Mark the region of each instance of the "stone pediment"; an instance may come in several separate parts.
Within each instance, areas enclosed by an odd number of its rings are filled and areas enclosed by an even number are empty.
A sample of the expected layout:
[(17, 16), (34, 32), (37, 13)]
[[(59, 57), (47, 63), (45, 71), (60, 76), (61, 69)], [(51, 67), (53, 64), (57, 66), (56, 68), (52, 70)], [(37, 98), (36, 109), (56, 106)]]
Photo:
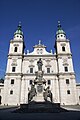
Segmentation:
[(29, 52), (28, 50), (27, 55), (53, 55), (52, 50), (49, 52), (47, 52), (46, 48), (47, 47), (42, 44), (41, 45), (41, 41), (39, 39), (39, 44), (32, 47), (34, 48), (33, 52)]

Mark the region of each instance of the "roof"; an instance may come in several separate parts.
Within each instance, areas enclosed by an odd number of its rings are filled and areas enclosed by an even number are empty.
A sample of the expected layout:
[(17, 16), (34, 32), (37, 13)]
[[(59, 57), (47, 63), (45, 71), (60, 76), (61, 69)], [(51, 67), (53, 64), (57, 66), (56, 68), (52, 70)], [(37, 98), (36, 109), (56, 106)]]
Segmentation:
[(15, 33), (14, 34), (14, 35), (18, 34), (23, 35), (21, 23), (19, 21), (19, 24)]
[(66, 34), (62, 28), (59, 20), (58, 23), (58, 29), (56, 33), (56, 35), (61, 34)]
[(32, 47), (37, 48), (46, 48), (46, 45), (45, 47), (42, 43), (41, 45), (41, 40), (39, 40), (39, 44)]

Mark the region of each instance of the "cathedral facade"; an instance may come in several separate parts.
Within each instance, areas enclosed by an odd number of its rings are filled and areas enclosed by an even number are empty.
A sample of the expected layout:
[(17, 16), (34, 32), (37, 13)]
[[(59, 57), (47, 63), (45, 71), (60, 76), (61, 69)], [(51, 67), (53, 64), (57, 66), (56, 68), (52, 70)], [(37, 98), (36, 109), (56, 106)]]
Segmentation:
[[(31, 92), (32, 86), (33, 84), (36, 90), (36, 95), (33, 95), (32, 99), (30, 100), (39, 101), (43, 101), (45, 100), (43, 96), (43, 94), (48, 86), (50, 91), (52, 95), (52, 102), (55, 103), (59, 103), (62, 105), (72, 105), (79, 104), (80, 97), (79, 92), (80, 85), (78, 84), (76, 84), (76, 80), (75, 75), (73, 64), (72, 55), (70, 47), (70, 41), (66, 38), (66, 34), (62, 28), (59, 21), (58, 25), (58, 29), (56, 33), (55, 49), (55, 53), (51, 52), (47, 52), (46, 47), (46, 46), (42, 44), (41, 40), (38, 41), (40, 42), (36, 45), (32, 47), (34, 48), (33, 52), (26, 51), (28, 52), (26, 54), (24, 51), (25, 46), (24, 41), (24, 36), (21, 27), (21, 25), (19, 24), (17, 29), (12, 40), (10, 40), (10, 46), (8, 56), (6, 72), (4, 83), (4, 84), (1, 89), (3, 93), (1, 94), (2, 100), (2, 104), (5, 105), (14, 105), (27, 104), (29, 101), (29, 93)], [(42, 63), (41, 70), (40, 69), (38, 63), (38, 62), (40, 59)], [(34, 81), (38, 80), (37, 81), (37, 82)]]

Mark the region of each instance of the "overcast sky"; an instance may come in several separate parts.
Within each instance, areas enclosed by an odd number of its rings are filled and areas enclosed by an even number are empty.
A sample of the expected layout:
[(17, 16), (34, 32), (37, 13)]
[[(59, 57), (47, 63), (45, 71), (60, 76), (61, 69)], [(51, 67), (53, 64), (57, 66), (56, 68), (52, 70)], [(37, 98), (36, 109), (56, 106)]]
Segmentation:
[(15, 31), (16, 31), (19, 21), (21, 21), (22, 27), (22, 29), (24, 33), (24, 39), (26, 47), (25, 52), (28, 48), (31, 52), (33, 50), (33, 46), (36, 44), (38, 44), (38, 40), (42, 40), (42, 43), (47, 46), (47, 51), (49, 51), (52, 49), (54, 53), (54, 50), (55, 36), (57, 29), (57, 21), (60, 20), (61, 22), (62, 27), (66, 33), (68, 39), (70, 39), (71, 47), (72, 52), (73, 56), (74, 67), (76, 75), (77, 82), (80, 82), (80, 0), (0, 0), (0, 78), (4, 77), (6, 69), (7, 60), (7, 56), (9, 48), (9, 43), (10, 41), (13, 37)]

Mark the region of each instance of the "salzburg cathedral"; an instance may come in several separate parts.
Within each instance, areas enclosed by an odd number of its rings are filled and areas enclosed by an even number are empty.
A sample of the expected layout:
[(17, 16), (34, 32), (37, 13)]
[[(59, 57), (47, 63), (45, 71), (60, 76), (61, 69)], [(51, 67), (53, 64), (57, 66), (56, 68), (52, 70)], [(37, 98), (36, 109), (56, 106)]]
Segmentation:
[(45, 101), (49, 101), (53, 103), (60, 103), (60, 105), (75, 105), (80, 104), (80, 84), (78, 83), (76, 83), (76, 79), (75, 74), (73, 63), (72, 54), (70, 47), (70, 41), (71, 40), (67, 39), (65, 31), (63, 30), (61, 26), (60, 21), (58, 21), (58, 25), (55, 37), (55, 50), (54, 54), (51, 50), (49, 53), (46, 49), (46, 48), (45, 44), (44, 46), (41, 40), (39, 40), (39, 43), (34, 45), (33, 48), (33, 52), (29, 52), (29, 50), (26, 51), (28, 52), (24, 52), (25, 46), (27, 47), (24, 42), (24, 36), (22, 30), (21, 24), (18, 25), (17, 29), (14, 34), (13, 39), (10, 40), (9, 53), (8, 51), (7, 65), (5, 74), (5, 78), (4, 83), (0, 82), (0, 104), (3, 105), (14, 105), (27, 104), (32, 101), (41, 102)]

